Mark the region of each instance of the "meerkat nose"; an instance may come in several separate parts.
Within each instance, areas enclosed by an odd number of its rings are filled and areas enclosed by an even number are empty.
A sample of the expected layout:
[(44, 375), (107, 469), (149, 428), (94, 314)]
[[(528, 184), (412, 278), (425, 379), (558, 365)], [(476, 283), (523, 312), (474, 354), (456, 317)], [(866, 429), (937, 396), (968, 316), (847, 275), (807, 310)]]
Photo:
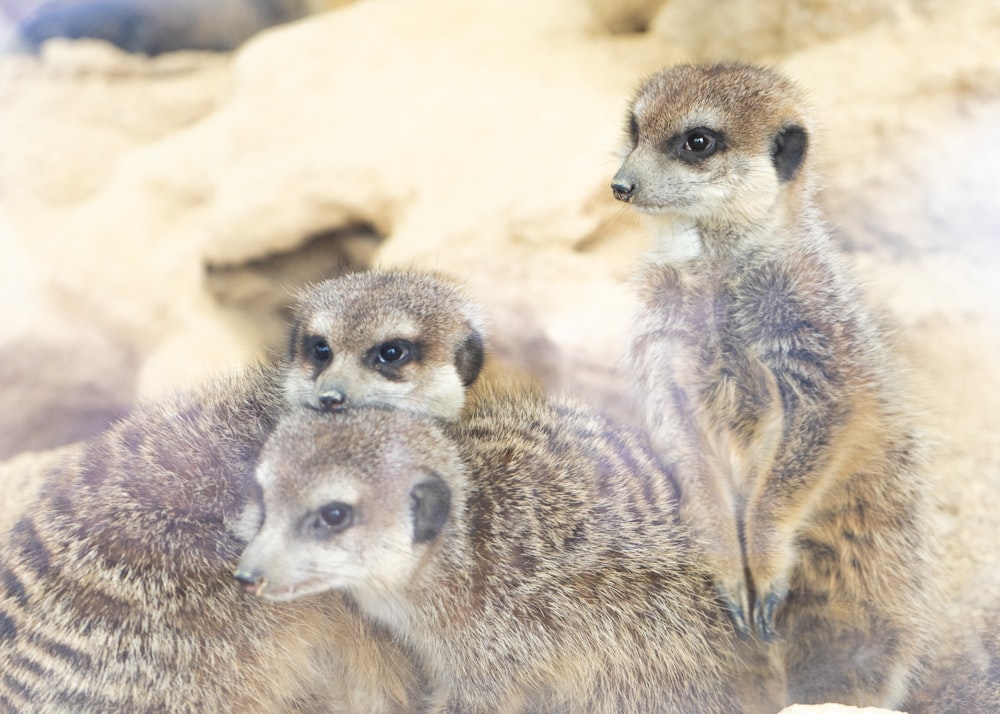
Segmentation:
[(630, 202), (636, 189), (636, 184), (631, 178), (616, 176), (611, 185), (614, 196), (618, 200), (626, 202)]
[(266, 578), (262, 575), (256, 572), (249, 572), (238, 568), (233, 574), (234, 578), (242, 583), (244, 588), (248, 592), (258, 594), (266, 584)]
[(346, 395), (340, 391), (335, 389), (329, 389), (320, 394), (318, 398), (321, 409), (331, 410), (344, 405), (347, 400)]

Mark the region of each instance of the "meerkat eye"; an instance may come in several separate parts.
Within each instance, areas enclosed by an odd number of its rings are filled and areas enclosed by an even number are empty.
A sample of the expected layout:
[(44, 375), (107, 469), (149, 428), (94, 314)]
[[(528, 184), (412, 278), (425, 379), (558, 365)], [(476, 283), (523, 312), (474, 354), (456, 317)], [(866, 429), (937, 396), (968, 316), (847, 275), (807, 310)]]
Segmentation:
[(693, 129), (670, 140), (667, 149), (676, 152), (677, 157), (690, 164), (695, 164), (704, 160), (715, 153), (725, 148), (724, 137), (718, 133), (704, 127)]
[(306, 339), (305, 352), (309, 359), (318, 364), (325, 364), (330, 361), (332, 354), (332, 350), (326, 340), (321, 337), (313, 336)]
[(331, 502), (321, 507), (318, 511), (314, 527), (321, 529), (328, 530), (335, 533), (345, 530), (351, 525), (353, 518), (353, 509), (351, 505), (343, 502)]
[(697, 153), (703, 153), (712, 150), (715, 145), (715, 140), (712, 136), (698, 130), (689, 134), (684, 145), (685, 150)]
[(410, 357), (410, 352), (406, 345), (398, 341), (393, 341), (383, 344), (378, 348), (377, 357), (378, 361), (384, 364), (389, 364), (398, 365), (406, 361)]

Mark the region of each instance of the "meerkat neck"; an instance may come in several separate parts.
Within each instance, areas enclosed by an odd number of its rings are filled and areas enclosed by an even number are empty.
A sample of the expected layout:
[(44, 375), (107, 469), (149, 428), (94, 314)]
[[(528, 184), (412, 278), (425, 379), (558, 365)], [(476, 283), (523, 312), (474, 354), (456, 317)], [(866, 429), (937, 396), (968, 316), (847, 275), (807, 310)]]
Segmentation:
[(683, 217), (660, 215), (648, 216), (648, 225), (653, 237), (653, 247), (649, 256), (654, 262), (662, 264), (673, 264), (685, 262), (699, 258), (705, 253), (701, 230), (695, 221)]
[(394, 631), (404, 633), (410, 628), (413, 613), (412, 608), (404, 595), (387, 589), (376, 587), (372, 588), (356, 588), (349, 591), (350, 596), (365, 614)]

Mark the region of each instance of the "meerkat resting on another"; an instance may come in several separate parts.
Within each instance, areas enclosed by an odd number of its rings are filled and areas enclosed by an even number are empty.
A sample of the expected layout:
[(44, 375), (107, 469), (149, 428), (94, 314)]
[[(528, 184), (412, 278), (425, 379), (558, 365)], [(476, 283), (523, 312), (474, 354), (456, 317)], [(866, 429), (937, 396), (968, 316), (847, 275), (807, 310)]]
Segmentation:
[(230, 577), (238, 555), (257, 527), (252, 466), (273, 422), (284, 409), (301, 408), (296, 394), (318, 395), (305, 405), (332, 409), (322, 401), (337, 389), (337, 407), (374, 403), (453, 420), (462, 408), (465, 387), (476, 379), (483, 357), (476, 310), (450, 284), (434, 276), (408, 272), (380, 272), (354, 275), (320, 284), (301, 300), (291, 356), (286, 364), (252, 370), (240, 378), (215, 381), (185, 396), (141, 407), (54, 471), (31, 512), (6, 535), (0, 553), (0, 709), (7, 711), (410, 711), (419, 687), (409, 661), (379, 628), (360, 616), (337, 595), (301, 601), (288, 609), (244, 597)]
[(641, 87), (630, 108), (627, 157), (611, 183), (615, 196), (651, 218), (657, 242), (640, 280), (642, 306), (634, 323), (626, 364), (656, 449), (678, 460), (682, 515), (704, 547), (720, 593), (738, 631), (770, 642), (780, 638), (791, 701), (893, 706), (901, 702), (923, 649), (933, 602), (926, 584), (930, 578), (929, 525), (918, 435), (884, 328), (871, 316), (835, 250), (814, 198), (815, 186), (808, 162), (809, 130), (800, 95), (791, 83), (769, 70), (739, 65), (681, 66), (656, 74)]
[(457, 418), (463, 406), (466, 389), (477, 379), (484, 361), (482, 318), (479, 308), (461, 293), (457, 287), (438, 275), (408, 271), (370, 271), (349, 274), (309, 287), (296, 305), (285, 365), (284, 392), (289, 405), (331, 410), (367, 405), (407, 409), (450, 420)]
[(413, 414), (372, 409), (327, 416), (302, 410), (283, 419), (266, 445), (257, 470), (265, 515), (263, 525), (242, 556), (236, 577), (262, 598), (290, 604), (327, 590), (344, 591), (360, 610), (398, 635), (424, 665), (432, 712), (645, 712), (741, 712), (733, 686), (736, 636), (712, 596), (712, 585), (677, 519), (673, 482), (638, 436), (575, 408), (543, 400), (492, 394), (482, 397), (459, 422), (449, 427)]
[(253, 492), (253, 462), (282, 403), (276, 372), (262, 368), (240, 377), (214, 382), (186, 396), (140, 407), (52, 473), (36, 504), (4, 537), (0, 551), (0, 710), (41, 712), (407, 711), (418, 687), (408, 660), (379, 629), (358, 616), (340, 597), (305, 599), (285, 608), (244, 597), (229, 575), (245, 542), (238, 534), (244, 505)]

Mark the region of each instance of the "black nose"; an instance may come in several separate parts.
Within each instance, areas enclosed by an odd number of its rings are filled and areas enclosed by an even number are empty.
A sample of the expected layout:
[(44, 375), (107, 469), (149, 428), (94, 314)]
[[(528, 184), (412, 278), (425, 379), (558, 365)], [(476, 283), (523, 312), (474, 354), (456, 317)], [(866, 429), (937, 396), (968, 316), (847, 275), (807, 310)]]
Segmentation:
[(333, 410), (345, 405), (347, 401), (346, 395), (338, 390), (333, 389), (322, 392), (318, 397), (320, 407), (325, 410)]
[(265, 581), (264, 577), (258, 573), (237, 569), (233, 574), (235, 579), (242, 583), (245, 591), (252, 593), (256, 593), (261, 586)]
[(616, 177), (611, 184), (612, 191), (616, 199), (625, 202), (630, 202), (637, 187), (634, 181), (629, 179)]

